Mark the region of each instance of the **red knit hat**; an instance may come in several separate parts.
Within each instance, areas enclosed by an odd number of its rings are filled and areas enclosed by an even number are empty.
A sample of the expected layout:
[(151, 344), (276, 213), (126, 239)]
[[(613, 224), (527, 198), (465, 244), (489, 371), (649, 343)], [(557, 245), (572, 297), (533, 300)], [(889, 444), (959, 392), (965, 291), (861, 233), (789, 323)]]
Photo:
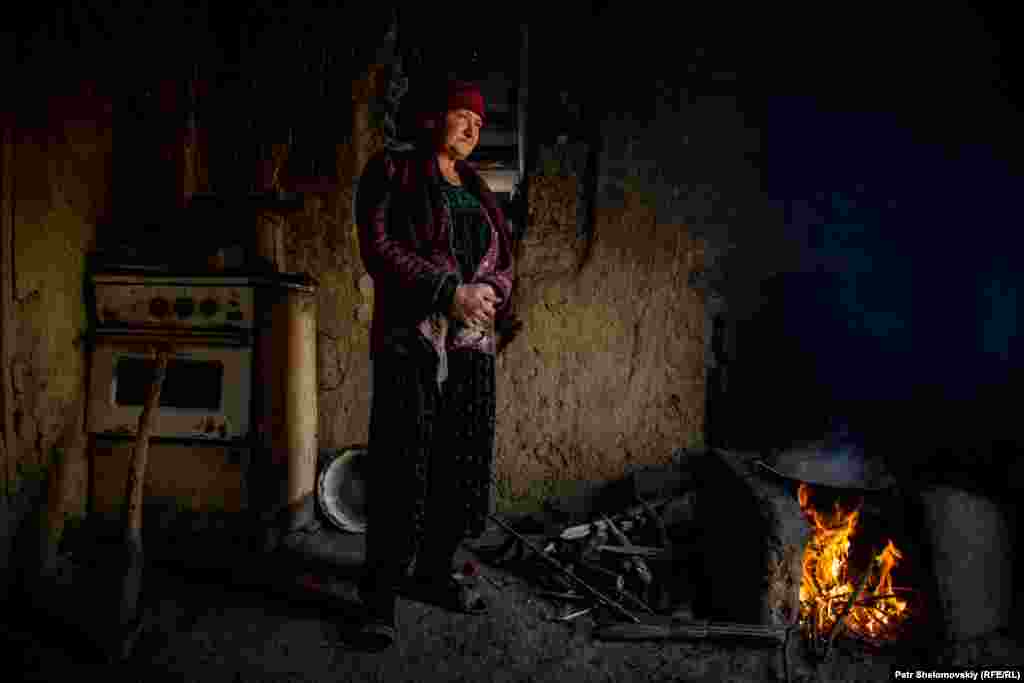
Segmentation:
[(483, 97), (478, 87), (471, 82), (455, 80), (449, 82), (447, 88), (447, 103), (446, 110), (465, 109), (472, 111), (483, 119), (485, 118), (485, 105)]
[(433, 128), (437, 123), (437, 118), (439, 114), (443, 117), (444, 113), (456, 109), (466, 109), (474, 112), (485, 120), (485, 103), (479, 88), (469, 81), (451, 80), (447, 82), (445, 95), (443, 100), (434, 100), (432, 104), (428, 103), (418, 113), (416, 117), (417, 123), (421, 128)]

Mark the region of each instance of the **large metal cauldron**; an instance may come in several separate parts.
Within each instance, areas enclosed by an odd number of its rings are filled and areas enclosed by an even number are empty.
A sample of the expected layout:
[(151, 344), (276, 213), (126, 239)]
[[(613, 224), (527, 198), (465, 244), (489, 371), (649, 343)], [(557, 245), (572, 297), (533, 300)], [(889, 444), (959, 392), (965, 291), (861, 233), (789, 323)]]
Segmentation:
[(863, 446), (852, 439), (845, 429), (818, 441), (793, 447), (779, 452), (769, 459), (756, 461), (758, 465), (785, 478), (822, 486), (847, 489), (878, 490), (890, 488), (895, 484), (895, 480), (881, 459), (868, 457)]

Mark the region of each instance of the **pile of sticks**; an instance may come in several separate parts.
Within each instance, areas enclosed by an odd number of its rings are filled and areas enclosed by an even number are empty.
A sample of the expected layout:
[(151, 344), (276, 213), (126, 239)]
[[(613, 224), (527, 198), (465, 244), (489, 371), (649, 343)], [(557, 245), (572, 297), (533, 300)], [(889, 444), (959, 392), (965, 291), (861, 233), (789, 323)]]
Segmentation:
[(685, 527), (695, 523), (692, 513), (694, 491), (647, 501), (636, 495), (634, 503), (615, 515), (598, 515), (587, 523), (546, 529), (544, 533), (523, 533), (496, 515), (490, 517), (507, 535), (503, 543), (477, 551), (488, 564), (508, 567), (513, 564), (539, 587), (538, 596), (564, 606), (564, 614), (553, 621), (566, 623), (587, 615), (602, 616), (599, 627), (592, 633), (600, 640), (674, 640), (731, 637), (783, 643), (788, 633), (785, 627), (694, 621), (686, 596), (691, 587), (678, 585), (687, 578), (686, 568), (696, 534), (688, 542)]

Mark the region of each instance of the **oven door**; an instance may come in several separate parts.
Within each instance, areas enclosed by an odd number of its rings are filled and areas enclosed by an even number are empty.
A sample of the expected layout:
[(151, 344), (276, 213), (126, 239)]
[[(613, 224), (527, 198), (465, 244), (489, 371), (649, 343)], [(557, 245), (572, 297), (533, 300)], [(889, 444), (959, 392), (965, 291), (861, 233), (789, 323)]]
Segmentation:
[[(250, 346), (214, 345), (198, 341), (175, 344), (174, 351), (169, 357), (158, 410), (154, 420), (153, 436), (159, 438), (238, 442), (248, 439), (252, 353)], [(98, 338), (92, 358), (88, 421), (89, 432), (95, 435), (128, 436), (135, 434), (152, 372), (152, 360), (136, 347), (121, 344), (115, 339)]]

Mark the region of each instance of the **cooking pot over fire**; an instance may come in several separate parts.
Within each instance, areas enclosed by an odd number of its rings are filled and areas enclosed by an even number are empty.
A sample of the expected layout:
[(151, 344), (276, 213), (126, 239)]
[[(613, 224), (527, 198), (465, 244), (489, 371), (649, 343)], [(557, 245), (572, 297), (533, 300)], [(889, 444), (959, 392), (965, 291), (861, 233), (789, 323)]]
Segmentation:
[(780, 451), (767, 460), (758, 460), (757, 464), (782, 477), (812, 484), (837, 488), (869, 490), (879, 490), (889, 488), (895, 484), (895, 480), (881, 459), (867, 457), (863, 446), (850, 439), (846, 431), (819, 441), (804, 444)]

